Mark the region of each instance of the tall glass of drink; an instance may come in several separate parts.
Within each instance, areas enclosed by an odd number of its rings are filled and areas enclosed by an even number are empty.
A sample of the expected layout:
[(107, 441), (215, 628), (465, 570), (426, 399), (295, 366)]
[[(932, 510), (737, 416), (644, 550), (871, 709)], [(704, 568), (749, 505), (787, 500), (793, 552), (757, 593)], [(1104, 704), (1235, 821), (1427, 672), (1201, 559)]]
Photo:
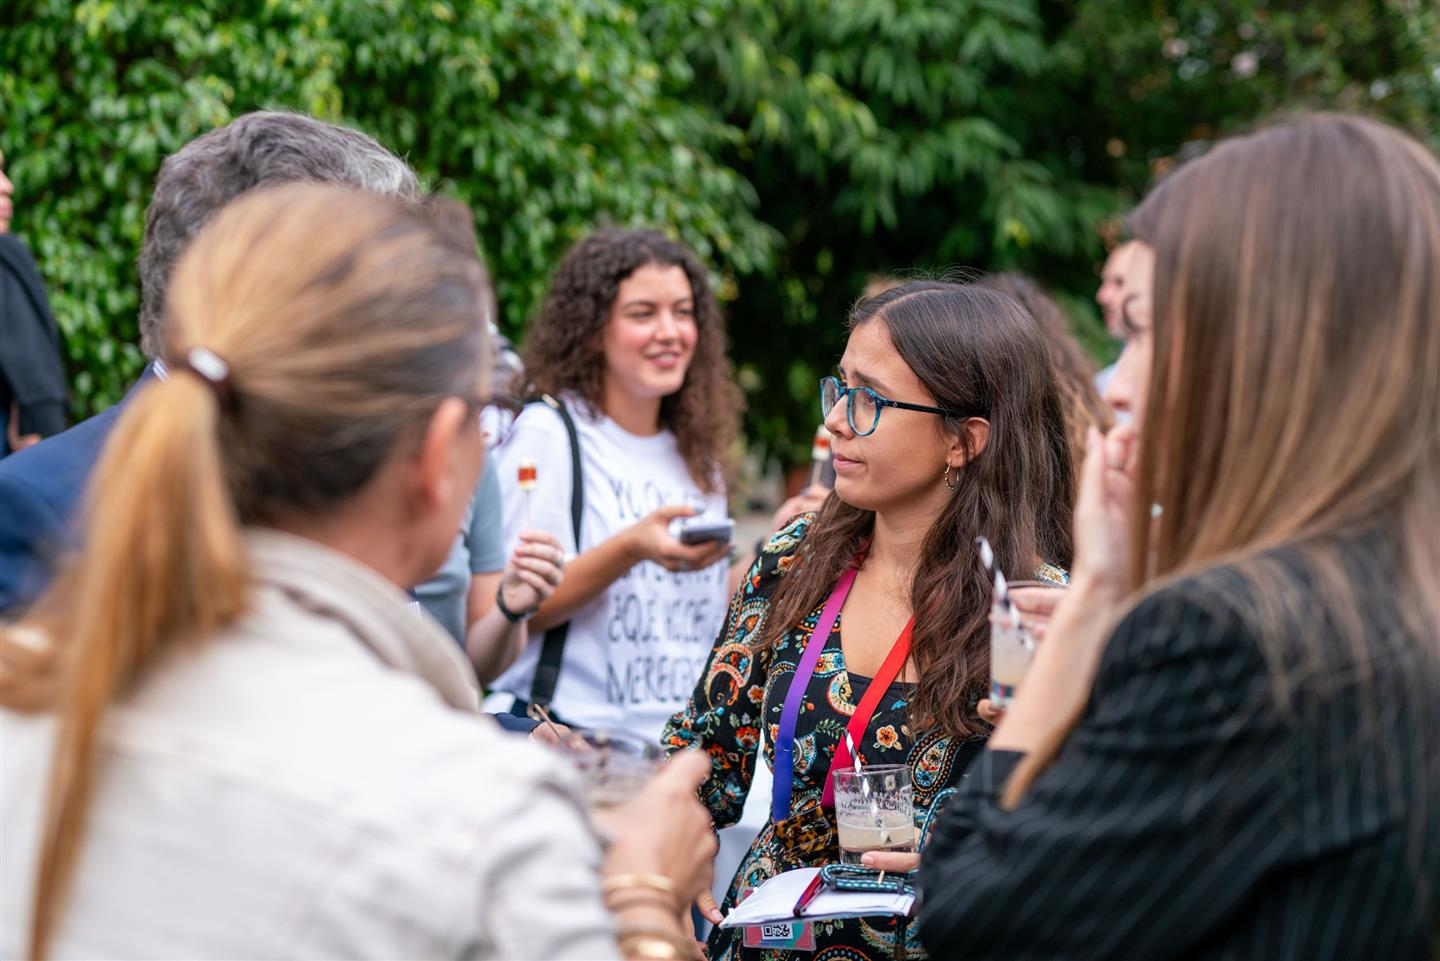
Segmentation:
[[(1017, 622), (997, 593), (991, 616), (991, 666), (992, 680), (990, 698), (993, 706), (1004, 709), (1010, 706), (1034, 656), (1037, 641), (1023, 622)], [(1009, 583), (1008, 590), (1012, 592), (1024, 589), (1039, 589), (1062, 590), (1064, 585), (1046, 581), (1018, 581)]]
[(1024, 645), (1024, 628), (1012, 622), (1007, 613), (991, 617), (991, 669), (992, 679), (990, 697), (993, 706), (1004, 709), (1009, 707), (1033, 657), (1033, 650)]
[(864, 766), (858, 771), (852, 768), (833, 771), (834, 796), (842, 863), (858, 865), (863, 854), (869, 851), (914, 852), (916, 837), (910, 767), (906, 764)]

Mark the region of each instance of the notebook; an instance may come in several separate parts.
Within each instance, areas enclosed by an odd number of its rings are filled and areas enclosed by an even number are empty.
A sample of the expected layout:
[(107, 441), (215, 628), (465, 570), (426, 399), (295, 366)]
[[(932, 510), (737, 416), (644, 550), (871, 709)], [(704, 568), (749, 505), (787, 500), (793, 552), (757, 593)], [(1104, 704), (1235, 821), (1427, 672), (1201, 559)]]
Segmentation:
[[(793, 910), (796, 903), (819, 872), (819, 868), (804, 868), (783, 873), (766, 881), (730, 912), (721, 923), (722, 928), (744, 927), (794, 920)], [(915, 894), (843, 892), (825, 888), (810, 902), (801, 915), (802, 919), (814, 919), (894, 915), (908, 917), (914, 905)]]

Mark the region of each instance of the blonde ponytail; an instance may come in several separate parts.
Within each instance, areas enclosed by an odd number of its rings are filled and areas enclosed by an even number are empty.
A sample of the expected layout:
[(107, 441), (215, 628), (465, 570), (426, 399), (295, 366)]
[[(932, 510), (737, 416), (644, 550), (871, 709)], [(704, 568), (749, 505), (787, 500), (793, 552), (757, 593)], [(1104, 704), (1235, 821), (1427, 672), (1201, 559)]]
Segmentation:
[(249, 576), (242, 528), (294, 516), (319, 517), (354, 498), (446, 397), (474, 399), (484, 383), (486, 278), (471, 244), (458, 244), (421, 212), (401, 201), (331, 185), (293, 184), (252, 191), (222, 210), (191, 243), (167, 284), (167, 327), (172, 374), (129, 401), (90, 483), (83, 551), (26, 620), (0, 638), (0, 706), (15, 711), (55, 711), (58, 720), (29, 935), (29, 956), (43, 959), (53, 942), (81, 842), (101, 751), (97, 742), (105, 712), (176, 646), (200, 643), (245, 612)]
[(241, 615), (245, 604), (247, 565), (241, 532), (223, 474), (217, 433), (219, 405), (208, 387), (195, 375), (176, 371), (168, 381), (151, 384), (130, 402), (109, 442), (90, 487), (86, 547), (47, 605), (35, 613), (34, 623), (51, 641), (57, 662), (47, 669), (58, 671), (51, 704), (58, 718), (29, 935), (29, 956), (36, 961), (46, 956), (77, 860), (92, 784), (98, 726), (109, 704), (167, 649), (205, 636)]

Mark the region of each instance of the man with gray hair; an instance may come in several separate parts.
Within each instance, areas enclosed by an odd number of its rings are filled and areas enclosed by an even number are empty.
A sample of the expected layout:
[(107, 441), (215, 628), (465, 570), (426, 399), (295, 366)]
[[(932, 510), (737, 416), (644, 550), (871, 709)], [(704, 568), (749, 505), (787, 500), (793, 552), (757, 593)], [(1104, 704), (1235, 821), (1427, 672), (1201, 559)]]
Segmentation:
[[(139, 263), (142, 294), (139, 321), (142, 351), (151, 362), (126, 400), (151, 377), (165, 377), (165, 296), (168, 277), (188, 243), (223, 206), (253, 188), (295, 181), (333, 182), (419, 201), (419, 186), (415, 174), (404, 162), (365, 134), (299, 114), (264, 111), (247, 114), (194, 140), (169, 157), (161, 167), (148, 210)], [(72, 524), (78, 503), (105, 442), (125, 403), (120, 404), (28, 449), (0, 461), (0, 616), (16, 612), (46, 587), (61, 552), (73, 544)]]

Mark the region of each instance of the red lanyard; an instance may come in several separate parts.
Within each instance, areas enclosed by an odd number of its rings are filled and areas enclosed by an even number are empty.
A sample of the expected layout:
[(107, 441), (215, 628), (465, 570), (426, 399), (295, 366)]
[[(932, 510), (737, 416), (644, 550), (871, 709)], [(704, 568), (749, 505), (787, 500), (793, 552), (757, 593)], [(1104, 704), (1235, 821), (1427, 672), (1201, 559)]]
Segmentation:
[[(774, 781), (772, 795), (772, 817), (776, 823), (789, 817), (794, 773), (794, 731), (806, 692), (823, 648), (854, 583), (858, 568), (851, 568), (844, 573), (831, 593), (792, 675), (785, 699), (774, 747)], [(852, 715), (846, 729), (858, 746), (863, 745), (866, 732), (881, 699), (899, 675), (909, 655), (914, 624), (913, 616), (892, 647), (885, 661)], [(842, 739), (832, 760), (831, 770), (850, 766), (854, 761)], [(823, 788), (822, 805), (833, 808), (833, 785), (827, 769)]]
[[(874, 714), (882, 699), (900, 674), (909, 655), (915, 621), (912, 617), (894, 643), (880, 670), (872, 680), (846, 727), (847, 731), (859, 750), (863, 753), (865, 736)], [(853, 762), (847, 743), (842, 737), (833, 757), (830, 771), (841, 770), (851, 766)], [(833, 778), (827, 773), (824, 784), (822, 803), (824, 807), (833, 807)]]

